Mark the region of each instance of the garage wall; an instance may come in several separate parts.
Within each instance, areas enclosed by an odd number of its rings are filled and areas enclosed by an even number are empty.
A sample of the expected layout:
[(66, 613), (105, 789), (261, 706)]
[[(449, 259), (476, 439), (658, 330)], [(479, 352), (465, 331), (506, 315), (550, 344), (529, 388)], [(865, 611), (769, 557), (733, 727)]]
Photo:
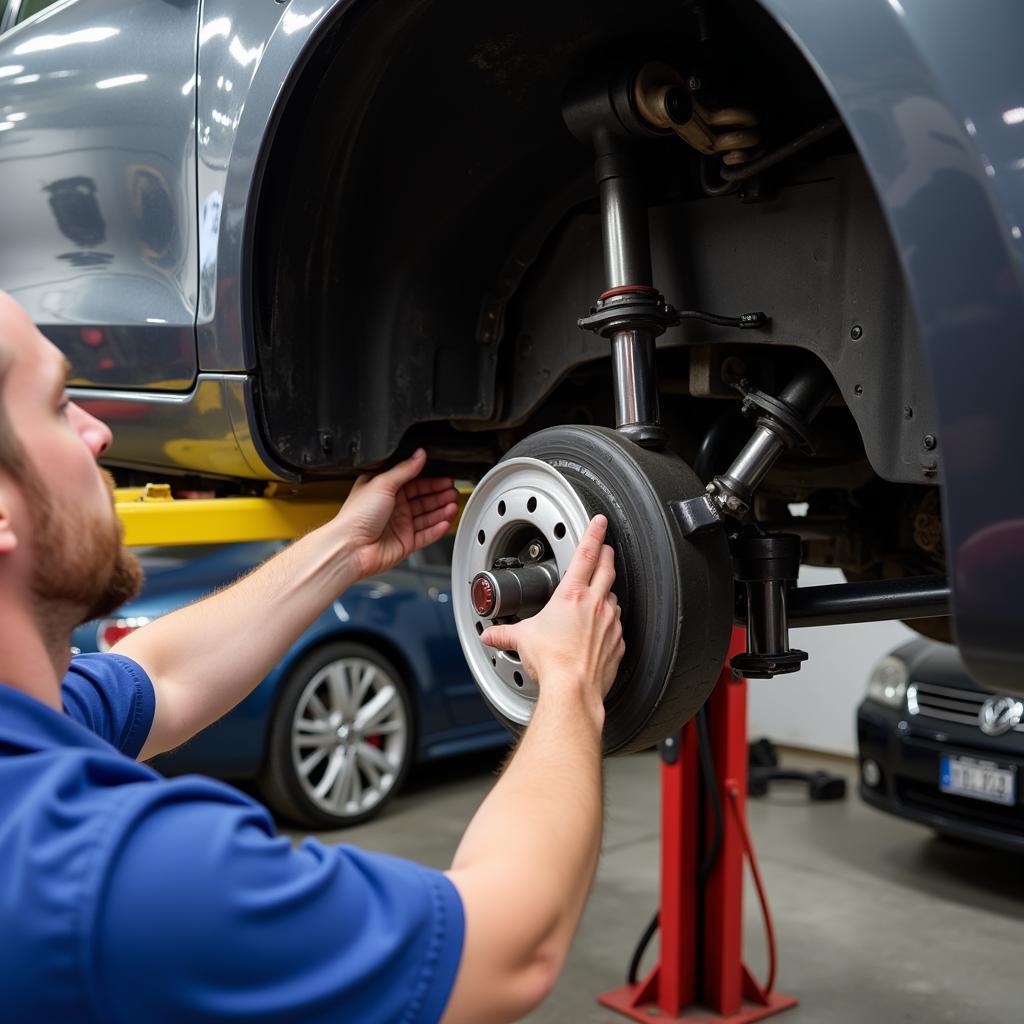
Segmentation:
[[(811, 657), (797, 674), (749, 681), (749, 735), (753, 738), (766, 736), (778, 743), (849, 755), (856, 752), (854, 712), (863, 696), (868, 676), (875, 662), (893, 647), (917, 635), (898, 621), (791, 630), (791, 643), (795, 648), (807, 651)], [(839, 570), (802, 567), (799, 586), (812, 586), (844, 582)]]

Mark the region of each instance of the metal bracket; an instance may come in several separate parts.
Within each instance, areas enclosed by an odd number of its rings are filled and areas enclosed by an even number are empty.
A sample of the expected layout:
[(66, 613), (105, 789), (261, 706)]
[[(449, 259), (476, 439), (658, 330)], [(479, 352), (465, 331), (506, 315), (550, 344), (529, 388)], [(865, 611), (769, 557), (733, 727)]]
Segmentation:
[(705, 493), (693, 498), (669, 503), (669, 507), (684, 537), (690, 538), (722, 524), (722, 517), (716, 504), (710, 495)]

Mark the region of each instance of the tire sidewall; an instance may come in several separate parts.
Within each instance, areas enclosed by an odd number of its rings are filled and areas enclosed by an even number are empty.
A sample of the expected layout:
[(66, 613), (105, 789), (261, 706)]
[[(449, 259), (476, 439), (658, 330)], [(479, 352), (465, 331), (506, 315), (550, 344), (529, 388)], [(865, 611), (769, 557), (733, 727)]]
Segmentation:
[(703, 704), (717, 680), (727, 650), (732, 624), (732, 576), (725, 531), (695, 540), (685, 539), (669, 515), (668, 502), (701, 494), (703, 485), (684, 462), (672, 454), (642, 449), (609, 428), (566, 426), (551, 428), (528, 437), (507, 453), (506, 458), (528, 456), (548, 462), (568, 480), (591, 514), (602, 512), (609, 518), (608, 542), (615, 548), (617, 577), (614, 590), (623, 608), (623, 628), (628, 647), (615, 683), (606, 700), (605, 753), (612, 754), (644, 749), (684, 724)]

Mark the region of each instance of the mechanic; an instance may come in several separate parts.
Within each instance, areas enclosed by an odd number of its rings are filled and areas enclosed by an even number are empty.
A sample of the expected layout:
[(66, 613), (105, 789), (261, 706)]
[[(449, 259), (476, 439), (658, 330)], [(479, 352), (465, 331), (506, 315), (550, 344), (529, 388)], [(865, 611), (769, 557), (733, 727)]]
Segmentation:
[(152, 622), (105, 654), (70, 656), (69, 633), (79, 623), (112, 611), (139, 589), (139, 565), (123, 545), (109, 478), (95, 461), (112, 440), (108, 428), (66, 398), (66, 361), (11, 298), (0, 292), (0, 860), (0, 1021), (123, 1024), (223, 1021), (270, 1022), (495, 1022), (516, 1020), (543, 1001), (560, 972), (595, 874), (602, 830), (601, 745), (603, 702), (624, 651), (604, 516), (594, 517), (552, 601), (534, 618), (485, 631), (486, 644), (517, 651), (541, 687), (535, 716), (505, 770), (469, 824), (447, 873), (394, 858), (306, 839), (298, 848), (276, 834), (268, 811), (227, 785), (201, 777), (163, 778), (141, 761), (181, 744), (242, 700), (325, 607), (356, 580), (382, 572), (447, 532), (457, 511), (452, 480), (418, 478), (427, 458), (423, 450), (383, 473), (359, 478), (337, 516), (226, 590)]

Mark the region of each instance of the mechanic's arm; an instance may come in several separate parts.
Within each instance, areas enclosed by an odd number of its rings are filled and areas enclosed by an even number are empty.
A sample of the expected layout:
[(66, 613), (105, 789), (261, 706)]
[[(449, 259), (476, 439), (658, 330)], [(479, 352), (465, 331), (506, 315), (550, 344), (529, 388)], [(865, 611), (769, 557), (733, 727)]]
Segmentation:
[(338, 514), (331, 521), (302, 538), (233, 585), (205, 599), (160, 618), (120, 641), (113, 649), (139, 663), (152, 680), (156, 695), (155, 719), (139, 759), (145, 759), (178, 746), (231, 709), (254, 689), (295, 641), (336, 597), (355, 581), (385, 571), (416, 550), (438, 540), (449, 528), (458, 508), (451, 479), (416, 479), (427, 458), (422, 448), (409, 459), (376, 476), (360, 476)]
[(545, 999), (558, 977), (583, 910), (597, 866), (602, 830), (602, 754), (603, 698), (613, 681), (624, 650), (617, 601), (610, 591), (615, 575), (612, 549), (603, 543), (607, 522), (602, 515), (592, 521), (563, 580), (543, 611), (515, 625), (490, 627), (482, 639), (495, 648), (516, 650), (540, 687), (535, 713), (508, 767), (471, 822), (448, 873), (462, 898), (466, 920), (465, 940), (458, 974), (444, 1018), (445, 1024), (493, 1024), (518, 1020)]

